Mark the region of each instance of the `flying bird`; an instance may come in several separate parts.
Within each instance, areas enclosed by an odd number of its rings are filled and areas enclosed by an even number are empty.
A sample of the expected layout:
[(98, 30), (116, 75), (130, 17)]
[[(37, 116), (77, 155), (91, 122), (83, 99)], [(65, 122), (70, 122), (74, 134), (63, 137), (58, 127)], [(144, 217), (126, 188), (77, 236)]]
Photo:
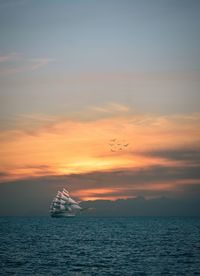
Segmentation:
[(131, 143), (126, 143), (126, 140), (122, 140), (115, 138), (113, 139), (108, 140), (111, 142), (108, 143), (110, 151), (113, 152), (125, 151), (125, 150), (130, 144)]

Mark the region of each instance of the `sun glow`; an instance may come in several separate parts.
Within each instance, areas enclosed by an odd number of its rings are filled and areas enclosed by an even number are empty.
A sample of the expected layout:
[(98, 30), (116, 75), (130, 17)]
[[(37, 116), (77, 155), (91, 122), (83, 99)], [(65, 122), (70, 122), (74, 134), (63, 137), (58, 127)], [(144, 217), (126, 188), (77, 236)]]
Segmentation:
[(123, 199), (132, 198), (132, 196), (120, 196), (122, 195), (116, 196), (118, 195), (114, 196), (111, 194), (115, 192), (119, 192), (123, 189), (115, 188), (95, 188), (91, 189), (82, 189), (77, 191), (72, 194), (75, 194), (73, 195), (85, 201), (90, 200), (102, 200), (102, 199), (106, 200), (110, 200)]
[[(49, 125), (40, 126), (30, 133), (25, 130), (17, 131), (3, 131), (0, 136), (1, 142), (0, 157), (1, 165), (0, 169), (5, 173), (1, 175), (1, 181), (30, 177), (35, 177), (49, 175), (59, 175), (77, 173), (85, 173), (97, 171), (110, 171), (120, 169), (125, 169), (142, 168), (157, 165), (166, 165), (181, 166), (182, 160), (169, 160), (158, 157), (145, 154), (146, 152), (161, 149), (174, 148), (184, 145), (195, 143), (200, 135), (200, 131), (198, 127), (200, 116), (199, 114), (190, 115), (186, 121), (185, 117), (177, 116), (165, 117), (130, 115), (131, 114), (121, 117), (105, 118), (92, 121), (71, 120), (59, 120)], [(124, 140), (129, 144), (128, 147), (113, 153), (109, 145), (109, 141), (114, 138), (122, 141)], [(190, 133), (190, 135), (183, 135), (183, 133)]]

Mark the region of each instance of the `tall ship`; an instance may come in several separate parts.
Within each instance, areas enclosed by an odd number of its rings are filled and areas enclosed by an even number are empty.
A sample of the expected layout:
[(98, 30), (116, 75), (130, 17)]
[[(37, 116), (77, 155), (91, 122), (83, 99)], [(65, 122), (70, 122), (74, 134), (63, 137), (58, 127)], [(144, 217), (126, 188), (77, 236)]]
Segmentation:
[(56, 195), (51, 204), (50, 209), (50, 213), (51, 217), (57, 217), (55, 218), (66, 217), (73, 217), (79, 212), (84, 209), (78, 204), (81, 202), (78, 202), (71, 198), (68, 191), (64, 188), (63, 188), (62, 192), (58, 191)]

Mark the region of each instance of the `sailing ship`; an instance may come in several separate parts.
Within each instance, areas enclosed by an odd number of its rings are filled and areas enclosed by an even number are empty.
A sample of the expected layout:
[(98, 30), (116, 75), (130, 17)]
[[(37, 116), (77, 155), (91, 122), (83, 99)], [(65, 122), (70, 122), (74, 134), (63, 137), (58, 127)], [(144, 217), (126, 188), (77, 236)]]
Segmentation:
[(55, 218), (64, 217), (73, 217), (80, 211), (84, 209), (78, 204), (81, 202), (78, 202), (71, 198), (68, 191), (64, 188), (63, 188), (62, 192), (58, 191), (56, 195), (51, 204), (50, 209), (50, 213), (51, 217), (57, 217)]

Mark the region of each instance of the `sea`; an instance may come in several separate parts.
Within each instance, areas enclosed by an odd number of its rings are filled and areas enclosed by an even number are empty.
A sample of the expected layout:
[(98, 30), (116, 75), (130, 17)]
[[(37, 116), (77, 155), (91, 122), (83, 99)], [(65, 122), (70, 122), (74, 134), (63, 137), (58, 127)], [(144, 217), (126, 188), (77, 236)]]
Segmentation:
[(104, 217), (77, 217), (71, 218), (29, 217), (4, 217), (0, 218), (0, 275), (65, 275), (69, 276), (92, 275), (121, 275), (119, 276), (131, 275), (200, 275), (200, 218), (190, 217)]

